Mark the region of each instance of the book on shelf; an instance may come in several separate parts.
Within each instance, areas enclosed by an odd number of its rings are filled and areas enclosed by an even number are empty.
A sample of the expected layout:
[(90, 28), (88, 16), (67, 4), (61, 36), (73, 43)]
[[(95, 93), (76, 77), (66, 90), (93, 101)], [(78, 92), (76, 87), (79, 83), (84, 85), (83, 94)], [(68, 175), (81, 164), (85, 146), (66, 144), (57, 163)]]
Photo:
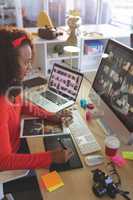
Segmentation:
[(99, 40), (85, 40), (84, 47), (84, 54), (86, 55), (93, 54), (91, 53), (95, 54), (102, 53), (103, 49), (103, 42)]

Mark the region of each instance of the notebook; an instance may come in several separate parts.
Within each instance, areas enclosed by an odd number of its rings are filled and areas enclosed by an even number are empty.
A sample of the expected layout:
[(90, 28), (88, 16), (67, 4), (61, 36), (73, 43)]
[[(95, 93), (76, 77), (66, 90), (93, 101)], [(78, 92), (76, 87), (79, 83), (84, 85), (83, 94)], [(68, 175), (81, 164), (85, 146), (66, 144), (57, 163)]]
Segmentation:
[(33, 92), (28, 94), (27, 98), (34, 103), (43, 108), (51, 112), (57, 112), (66, 108), (74, 104), (76, 100), (81, 84), (83, 78), (83, 74), (80, 73), (76, 71), (74, 71), (61, 65), (55, 63), (52, 70), (48, 83), (48, 85), (47, 89), (42, 91), (43, 90), (37, 91), (37, 90)]

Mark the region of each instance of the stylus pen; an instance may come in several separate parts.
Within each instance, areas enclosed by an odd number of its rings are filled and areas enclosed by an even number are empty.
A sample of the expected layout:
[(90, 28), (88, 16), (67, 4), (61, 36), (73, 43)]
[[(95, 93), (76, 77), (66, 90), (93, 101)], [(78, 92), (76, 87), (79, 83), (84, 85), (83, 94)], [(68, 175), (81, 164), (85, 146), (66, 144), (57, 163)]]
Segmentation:
[(66, 148), (63, 142), (59, 137), (58, 139), (57, 139), (60, 144), (62, 148), (66, 150), (67, 148), (67, 146)]

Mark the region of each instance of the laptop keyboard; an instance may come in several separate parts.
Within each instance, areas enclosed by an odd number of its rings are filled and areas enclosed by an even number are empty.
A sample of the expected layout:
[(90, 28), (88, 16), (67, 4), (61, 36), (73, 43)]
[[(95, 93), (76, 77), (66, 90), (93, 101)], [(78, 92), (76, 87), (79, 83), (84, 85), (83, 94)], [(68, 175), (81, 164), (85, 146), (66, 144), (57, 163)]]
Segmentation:
[(51, 101), (57, 105), (62, 105), (68, 101), (64, 99), (63, 99), (55, 94), (49, 91), (44, 91), (46, 92), (42, 92), (41, 95), (47, 99)]

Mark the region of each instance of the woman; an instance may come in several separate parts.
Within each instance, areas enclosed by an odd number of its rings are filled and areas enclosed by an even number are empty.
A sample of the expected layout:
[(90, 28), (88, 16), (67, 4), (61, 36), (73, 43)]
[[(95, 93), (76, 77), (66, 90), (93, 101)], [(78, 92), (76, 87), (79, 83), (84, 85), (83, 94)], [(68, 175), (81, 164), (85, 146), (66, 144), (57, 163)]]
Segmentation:
[(71, 118), (71, 113), (61, 113), (57, 114), (51, 113), (38, 107), (34, 105), (30, 102), (24, 102), (20, 96), (20, 87), (24, 78), (33, 59), (34, 52), (32, 42), (30, 36), (23, 30), (11, 27), (1, 27), (0, 30), (0, 170), (28, 169), (33, 169), (40, 168), (49, 167), (52, 162), (62, 163), (67, 161), (71, 157), (71, 153), (69, 150), (57, 149), (53, 151), (30, 154), (29, 153), (25, 154), (20, 152), (20, 140), (19, 136), (21, 116), (22, 114), (27, 115), (34, 116), (42, 118), (49, 120), (53, 120), (59, 121), (63, 119), (67, 120)]

